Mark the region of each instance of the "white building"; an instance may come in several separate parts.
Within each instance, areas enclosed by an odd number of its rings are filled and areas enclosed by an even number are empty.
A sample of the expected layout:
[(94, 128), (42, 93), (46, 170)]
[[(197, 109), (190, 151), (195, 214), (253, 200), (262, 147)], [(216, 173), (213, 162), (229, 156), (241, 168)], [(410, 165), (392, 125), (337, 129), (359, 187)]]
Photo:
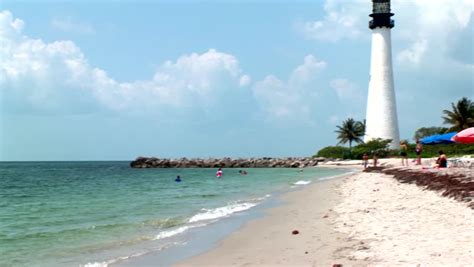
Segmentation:
[(392, 66), (391, 39), (391, 30), (394, 26), (394, 22), (391, 18), (394, 14), (390, 12), (390, 0), (372, 0), (373, 6), (372, 14), (369, 16), (373, 18), (369, 23), (369, 27), (372, 31), (372, 43), (371, 54), (370, 75), (366, 119), (366, 130), (364, 140), (366, 142), (376, 138), (388, 139), (392, 140), (390, 148), (399, 148), (399, 133), (397, 113)]

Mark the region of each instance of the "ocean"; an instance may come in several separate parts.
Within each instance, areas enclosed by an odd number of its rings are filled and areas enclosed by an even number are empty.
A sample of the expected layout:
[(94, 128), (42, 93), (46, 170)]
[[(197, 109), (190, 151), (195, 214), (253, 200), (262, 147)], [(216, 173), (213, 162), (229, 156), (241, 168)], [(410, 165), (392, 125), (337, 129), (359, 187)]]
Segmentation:
[[(182, 251), (197, 238), (203, 238), (205, 231), (221, 225), (248, 218), (243, 215), (264, 206), (277, 195), (290, 190), (295, 190), (317, 180), (343, 174), (346, 170), (321, 168), (291, 169), (274, 169), (270, 168), (246, 169), (247, 175), (238, 174), (239, 169), (223, 169), (223, 177), (219, 179), (215, 177), (216, 169), (195, 168), (189, 169), (134, 169), (129, 167), (129, 162), (0, 162), (0, 266), (113, 266), (151, 254), (160, 255), (157, 266), (166, 265), (176, 260), (176, 253), (171, 253), (176, 246)], [(181, 255), (190, 255), (200, 252), (194, 248)], [(182, 182), (174, 182), (177, 175), (181, 176)]]

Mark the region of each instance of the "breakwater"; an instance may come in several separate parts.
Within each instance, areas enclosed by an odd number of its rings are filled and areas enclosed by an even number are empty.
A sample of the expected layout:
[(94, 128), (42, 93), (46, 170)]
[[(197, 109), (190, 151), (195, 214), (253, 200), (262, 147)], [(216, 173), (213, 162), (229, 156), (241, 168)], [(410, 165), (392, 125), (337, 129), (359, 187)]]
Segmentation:
[(131, 168), (300, 168), (316, 166), (320, 162), (326, 160), (323, 158), (301, 157), (273, 158), (268, 157), (243, 159), (241, 158), (237, 159), (227, 158), (215, 159), (211, 158), (207, 159), (192, 159), (184, 158), (174, 159), (150, 157), (139, 157), (130, 163)]

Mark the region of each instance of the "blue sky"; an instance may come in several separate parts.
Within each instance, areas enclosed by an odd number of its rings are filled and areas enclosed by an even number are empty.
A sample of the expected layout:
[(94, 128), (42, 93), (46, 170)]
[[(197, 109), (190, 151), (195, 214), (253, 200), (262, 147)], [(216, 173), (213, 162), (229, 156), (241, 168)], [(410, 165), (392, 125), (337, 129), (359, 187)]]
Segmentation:
[[(347, 118), (364, 119), (367, 94), (370, 53), (370, 31), (367, 26), (371, 5), (369, 1), (326, 0), (322, 1), (205, 1), (101, 1), (91, 2), (53, 1), (49, 2), (3, 1), (0, 7), (0, 57), (0, 93), (1, 99), (0, 160), (130, 160), (137, 156), (192, 157), (309, 156), (324, 146), (337, 144), (334, 128)], [(392, 30), (393, 60), (401, 139), (411, 139), (415, 130), (421, 127), (442, 125), (441, 112), (462, 97), (474, 98), (473, 1), (423, 0), (411, 1), (393, 0), (392, 5), (396, 27)]]

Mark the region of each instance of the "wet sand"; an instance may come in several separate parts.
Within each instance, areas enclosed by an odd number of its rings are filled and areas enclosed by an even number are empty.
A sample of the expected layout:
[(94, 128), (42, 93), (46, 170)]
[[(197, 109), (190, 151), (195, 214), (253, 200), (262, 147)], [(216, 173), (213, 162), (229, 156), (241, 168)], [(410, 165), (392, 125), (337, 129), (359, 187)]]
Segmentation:
[[(267, 210), (265, 217), (248, 222), (239, 230), (221, 242), (215, 249), (180, 263), (175, 266), (256, 266), (294, 265), (305, 266), (331, 266), (335, 263), (345, 264), (358, 262), (362, 264), (366, 262), (362, 260), (358, 261), (349, 260), (345, 256), (347, 247), (356, 247), (360, 245), (360, 241), (348, 240), (348, 235), (334, 230), (333, 221), (337, 215), (332, 209), (341, 201), (338, 188), (343, 182), (345, 178), (336, 178), (336, 179), (324, 181), (308, 185), (304, 189), (288, 193), (282, 197), (283, 205)], [(299, 234), (292, 234), (295, 229)]]
[[(398, 178), (381, 172), (359, 172), (342, 178), (311, 184), (301, 190), (288, 193), (282, 197), (283, 205), (267, 210), (266, 216), (246, 223), (242, 228), (222, 241), (213, 250), (176, 264), (180, 266), (331, 266), (336, 263), (345, 266), (398, 266), (402, 265), (451, 266), (471, 266), (474, 261), (474, 211), (465, 199), (456, 199), (447, 194), (443, 195), (444, 191), (434, 191), (423, 185), (417, 185), (417, 182), (403, 182), (403, 173), (398, 173)], [(416, 173), (427, 172), (419, 166), (411, 166), (410, 170)], [(382, 162), (383, 166), (397, 165), (398, 160)], [(452, 176), (456, 174), (457, 170), (441, 170)], [(468, 178), (472, 178), (470, 170), (466, 170)], [(296, 229), (299, 234), (291, 234)], [(429, 173), (438, 171), (428, 169)], [(428, 176), (420, 176), (429, 179), (433, 179)], [(360, 167), (360, 161), (355, 163)]]

